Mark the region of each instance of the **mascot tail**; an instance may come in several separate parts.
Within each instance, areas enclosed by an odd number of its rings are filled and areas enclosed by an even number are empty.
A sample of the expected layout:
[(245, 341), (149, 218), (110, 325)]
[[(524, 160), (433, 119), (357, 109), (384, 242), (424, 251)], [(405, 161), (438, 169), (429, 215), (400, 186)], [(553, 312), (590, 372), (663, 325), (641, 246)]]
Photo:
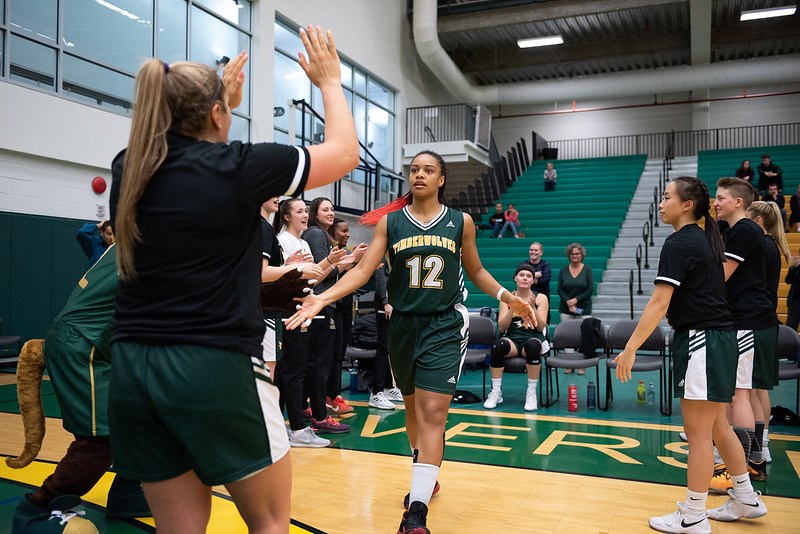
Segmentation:
[(43, 351), (44, 339), (33, 339), (25, 343), (20, 354), (17, 369), (17, 392), (24, 429), (25, 437), (25, 443), (22, 453), (16, 458), (6, 458), (6, 463), (9, 467), (18, 469), (29, 465), (37, 456), (41, 448), (46, 428), (41, 399), (41, 389), (42, 379), (45, 367)]

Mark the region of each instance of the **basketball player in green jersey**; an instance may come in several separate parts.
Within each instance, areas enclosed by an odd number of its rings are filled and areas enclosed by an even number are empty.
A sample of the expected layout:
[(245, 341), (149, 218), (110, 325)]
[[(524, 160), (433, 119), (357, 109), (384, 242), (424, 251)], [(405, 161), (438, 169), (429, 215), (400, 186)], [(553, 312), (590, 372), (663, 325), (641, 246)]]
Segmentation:
[(406, 410), (406, 427), (414, 458), (409, 505), (398, 530), (399, 534), (427, 534), (427, 506), (435, 487), (444, 449), (443, 437), (449, 406), (459, 377), (467, 342), (468, 320), (462, 266), (473, 283), (483, 291), (505, 302), (528, 326), (536, 324), (533, 310), (528, 303), (505, 290), (480, 263), (475, 239), (476, 229), (470, 216), (442, 204), (447, 170), (443, 158), (434, 152), (422, 151), (411, 162), (408, 180), (409, 193), (390, 204), (365, 215), (361, 222), (376, 225), (373, 239), (362, 260), (336, 284), (322, 294), (307, 296), (301, 309), (287, 321), (286, 327), (292, 329), (310, 321), (322, 308), (363, 286), (382, 261), (389, 261), (388, 296), (394, 310), (389, 323), (389, 353), (397, 385), (403, 394)]

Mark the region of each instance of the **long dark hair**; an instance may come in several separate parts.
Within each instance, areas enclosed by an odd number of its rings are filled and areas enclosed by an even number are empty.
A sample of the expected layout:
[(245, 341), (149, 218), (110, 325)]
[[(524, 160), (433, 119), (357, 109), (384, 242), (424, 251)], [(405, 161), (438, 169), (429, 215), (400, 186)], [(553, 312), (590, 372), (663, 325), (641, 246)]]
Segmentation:
[(719, 263), (724, 262), (724, 247), (718, 225), (715, 219), (710, 215), (710, 196), (709, 191), (705, 183), (701, 180), (695, 177), (687, 176), (681, 176), (674, 179), (677, 194), (682, 201), (693, 201), (694, 205), (693, 216), (695, 220), (704, 219), (705, 232), (712, 250)]
[(286, 217), (290, 214), (292, 204), (297, 201), (305, 203), (300, 199), (292, 197), (293, 198), (286, 198), (280, 202), (278, 211), (273, 218), (273, 228), (276, 235), (280, 233), (283, 227), (287, 225)]
[(309, 208), (309, 214), (308, 227), (316, 226), (321, 228), (317, 215), (320, 206), (322, 202), (327, 201), (333, 205), (332, 201), (325, 197), (315, 197), (311, 202)]
[[(359, 223), (372, 226), (376, 225), (382, 216), (401, 209), (404, 207), (413, 203), (413, 197), (411, 189), (407, 193), (399, 197), (395, 200), (381, 207), (366, 213), (359, 219)], [(446, 205), (444, 195), (446, 184), (446, 178), (447, 174), (446, 163), (441, 155), (431, 150), (423, 150), (416, 154), (411, 164), (421, 155), (429, 155), (435, 158), (441, 169), (441, 175), (445, 178), (445, 182), (438, 188), (438, 200), (440, 204)]]

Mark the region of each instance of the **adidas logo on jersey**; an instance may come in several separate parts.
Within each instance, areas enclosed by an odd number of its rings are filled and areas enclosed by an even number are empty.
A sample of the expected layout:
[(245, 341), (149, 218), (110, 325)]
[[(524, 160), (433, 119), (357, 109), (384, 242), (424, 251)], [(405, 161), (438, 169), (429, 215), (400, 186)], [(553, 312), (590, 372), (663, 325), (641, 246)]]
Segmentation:
[(452, 227), (454, 228), (455, 226), (452, 221), (452, 220), (448, 222), (446, 226), (447, 227), (449, 228)]
[(447, 383), (454, 384), (456, 383), (456, 380), (454, 376), (451, 376), (447, 381)]

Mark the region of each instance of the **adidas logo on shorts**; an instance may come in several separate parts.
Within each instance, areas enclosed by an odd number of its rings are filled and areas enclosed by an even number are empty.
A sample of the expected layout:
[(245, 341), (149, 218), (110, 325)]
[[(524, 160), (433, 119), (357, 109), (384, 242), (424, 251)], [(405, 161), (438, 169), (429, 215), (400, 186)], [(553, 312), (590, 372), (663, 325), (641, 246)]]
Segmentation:
[(678, 384), (679, 387), (684, 387), (685, 385), (685, 381), (683, 378)]
[(454, 384), (456, 384), (456, 381), (454, 376), (451, 376), (447, 381), (447, 383)]

